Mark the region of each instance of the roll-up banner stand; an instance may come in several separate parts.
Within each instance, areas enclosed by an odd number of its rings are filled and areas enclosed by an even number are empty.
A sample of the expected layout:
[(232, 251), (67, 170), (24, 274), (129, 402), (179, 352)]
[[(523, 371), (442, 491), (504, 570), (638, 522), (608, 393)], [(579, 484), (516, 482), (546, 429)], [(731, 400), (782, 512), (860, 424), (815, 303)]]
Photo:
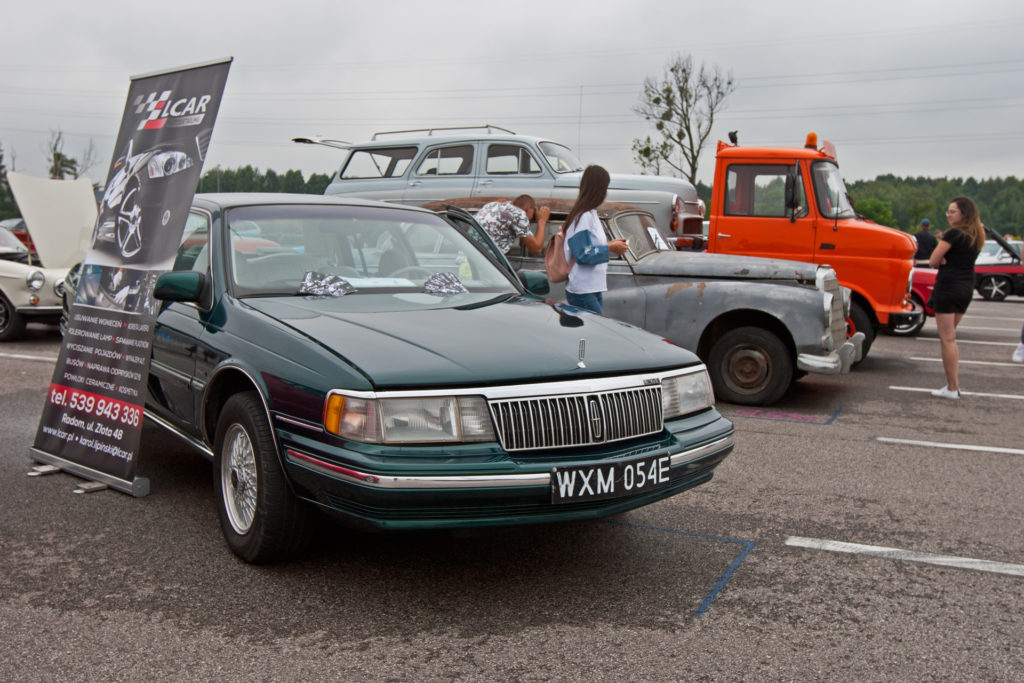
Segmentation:
[(90, 245), (81, 270), (76, 299), (71, 308), (64, 339), (30, 455), (34, 459), (138, 497), (149, 493), (149, 480), (136, 476), (142, 429), (148, 372), (157, 308), (153, 293), (157, 277), (172, 267), (206, 154), (231, 62), (230, 58), (169, 71), (133, 77)]

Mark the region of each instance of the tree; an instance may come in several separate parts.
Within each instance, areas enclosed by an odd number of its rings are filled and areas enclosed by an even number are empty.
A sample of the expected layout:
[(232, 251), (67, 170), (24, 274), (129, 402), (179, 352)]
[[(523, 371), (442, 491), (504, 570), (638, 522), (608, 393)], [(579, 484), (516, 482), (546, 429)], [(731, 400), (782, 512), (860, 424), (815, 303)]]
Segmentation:
[(47, 148), (47, 161), (49, 165), (48, 174), (51, 179), (63, 179), (68, 176), (77, 177), (78, 171), (78, 162), (74, 159), (64, 154), (63, 150), (64, 142), (61, 131), (57, 131), (56, 133), (52, 133)]
[(646, 170), (663, 162), (695, 184), (700, 154), (710, 134), (716, 114), (724, 108), (726, 99), (735, 89), (736, 85), (731, 72), (723, 73), (717, 65), (701, 65), (695, 69), (692, 56), (675, 55), (666, 66), (663, 79), (646, 78), (643, 84), (640, 104), (633, 110), (653, 126), (662, 139), (659, 143), (636, 139), (633, 146), (635, 160)]

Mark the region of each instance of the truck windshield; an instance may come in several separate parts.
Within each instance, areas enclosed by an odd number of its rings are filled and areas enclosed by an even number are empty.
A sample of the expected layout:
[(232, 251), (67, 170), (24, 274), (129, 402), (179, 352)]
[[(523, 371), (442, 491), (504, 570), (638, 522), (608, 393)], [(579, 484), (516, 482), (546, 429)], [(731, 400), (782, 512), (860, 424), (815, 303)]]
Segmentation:
[(583, 170), (583, 165), (570, 149), (560, 144), (549, 142), (540, 142), (539, 146), (553, 170), (557, 173), (566, 173)]
[(822, 216), (828, 218), (852, 218), (856, 215), (853, 208), (843, 180), (835, 163), (822, 161), (813, 163), (812, 168), (813, 183), (819, 209)]

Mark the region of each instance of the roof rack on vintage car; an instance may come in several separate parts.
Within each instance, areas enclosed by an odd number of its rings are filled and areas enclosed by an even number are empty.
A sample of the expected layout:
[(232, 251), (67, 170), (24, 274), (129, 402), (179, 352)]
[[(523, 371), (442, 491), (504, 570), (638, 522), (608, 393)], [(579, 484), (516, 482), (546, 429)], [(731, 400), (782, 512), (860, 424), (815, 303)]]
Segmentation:
[(374, 134), (372, 140), (377, 140), (378, 136), (417, 133), (425, 133), (432, 136), (435, 132), (448, 131), (475, 130), (484, 130), (489, 134), (496, 132), (501, 132), (515, 136), (515, 132), (505, 128), (488, 124), (473, 126), (460, 126), (446, 127), (426, 128), (379, 132)]

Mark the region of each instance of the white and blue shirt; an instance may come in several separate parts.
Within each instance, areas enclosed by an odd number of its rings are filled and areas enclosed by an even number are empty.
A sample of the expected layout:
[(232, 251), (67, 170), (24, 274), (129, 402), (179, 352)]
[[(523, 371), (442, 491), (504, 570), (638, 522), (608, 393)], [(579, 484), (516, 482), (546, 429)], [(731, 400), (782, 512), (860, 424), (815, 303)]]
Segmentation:
[(567, 261), (572, 257), (575, 261), (570, 271), (566, 290), (575, 294), (587, 294), (607, 291), (607, 265), (610, 255), (604, 230), (595, 209), (582, 214), (567, 230), (564, 245), (565, 256)]

